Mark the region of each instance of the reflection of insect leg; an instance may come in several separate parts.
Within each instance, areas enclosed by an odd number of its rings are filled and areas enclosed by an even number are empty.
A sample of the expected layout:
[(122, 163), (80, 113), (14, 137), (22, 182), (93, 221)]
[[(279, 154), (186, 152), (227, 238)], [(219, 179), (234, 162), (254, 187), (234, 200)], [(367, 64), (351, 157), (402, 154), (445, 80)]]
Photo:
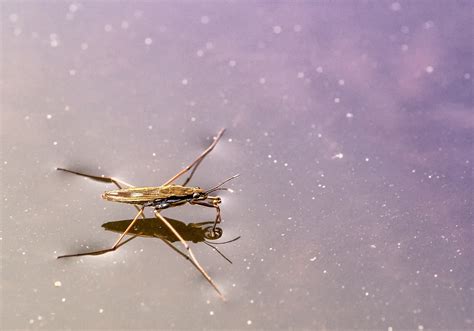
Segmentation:
[(222, 136), (225, 130), (226, 129), (221, 129), (218, 133), (215, 139), (211, 145), (196, 159), (189, 165), (175, 175), (163, 184), (163, 185), (167, 185), (171, 183), (188, 171), (191, 170), (191, 173), (182, 185), (185, 186), (191, 179), (195, 172), (197, 168), (203, 160), (214, 148)]
[[(115, 250), (123, 244), (130, 240), (120, 243), (124, 237), (136, 222), (139, 216), (145, 218), (143, 210), (144, 208), (137, 205), (134, 205), (138, 212), (137, 216), (135, 218), (127, 228), (120, 236), (119, 238), (114, 244), (112, 248), (91, 252), (86, 253), (74, 254), (59, 256), (59, 258), (88, 255), (99, 255), (107, 253)], [(62, 168), (57, 168), (57, 170), (63, 171), (88, 178), (97, 181), (107, 183), (112, 183), (116, 185), (120, 189), (124, 188), (122, 186), (132, 187), (134, 186), (116, 178), (112, 177), (106, 177), (90, 175), (66, 169)]]
[(178, 238), (185, 248), (188, 254), (183, 253), (175, 247), (167, 240), (162, 239), (166, 243), (181, 255), (191, 262), (196, 268), (210, 284), (217, 292), (222, 299), (225, 300), (223, 295), (211, 278), (202, 267), (197, 260), (194, 255), (190, 247), (187, 243), (176, 230), (159, 212), (159, 210), (155, 210), (155, 214), (157, 218), (158, 218), (172, 231), (174, 235)]
[(217, 209), (216, 210), (216, 216), (213, 227), (213, 229), (214, 231), (217, 225), (217, 224), (221, 223), (220, 207), (216, 204), (215, 206), (214, 204), (202, 201), (196, 201), (192, 202), (189, 203), (193, 204)]
[(73, 254), (59, 256), (56, 258), (73, 257), (89, 255), (99, 255), (114, 251), (119, 247), (122, 245), (120, 243), (124, 237), (136, 222), (141, 215), (143, 218), (143, 211), (144, 207), (140, 207), (139, 211), (133, 220), (124, 232), (125, 233), (122, 233), (118, 239), (111, 248), (95, 251), (83, 253)]

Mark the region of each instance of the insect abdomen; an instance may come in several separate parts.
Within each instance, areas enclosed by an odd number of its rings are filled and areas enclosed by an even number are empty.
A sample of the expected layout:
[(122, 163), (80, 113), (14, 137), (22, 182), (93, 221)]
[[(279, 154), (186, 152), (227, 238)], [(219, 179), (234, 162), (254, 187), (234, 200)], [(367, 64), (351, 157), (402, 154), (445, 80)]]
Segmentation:
[(153, 187), (135, 187), (117, 190), (107, 191), (102, 194), (102, 198), (109, 201), (132, 204), (143, 205), (159, 199), (165, 199), (171, 197), (185, 197), (197, 192), (202, 192), (202, 189), (194, 187), (186, 187), (178, 185), (165, 185), (167, 186)]

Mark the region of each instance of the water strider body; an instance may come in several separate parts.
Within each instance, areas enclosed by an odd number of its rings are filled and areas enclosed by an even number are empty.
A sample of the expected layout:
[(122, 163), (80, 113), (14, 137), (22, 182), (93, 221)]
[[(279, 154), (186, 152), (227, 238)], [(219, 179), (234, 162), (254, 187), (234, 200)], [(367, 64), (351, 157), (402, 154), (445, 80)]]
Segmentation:
[(137, 187), (107, 191), (102, 194), (102, 198), (109, 201), (139, 205), (146, 207), (154, 207), (160, 210), (181, 205), (187, 203), (193, 204), (202, 201), (207, 200), (213, 206), (218, 206), (221, 202), (220, 197), (211, 197), (207, 195), (209, 193), (198, 187), (188, 187), (175, 184), (170, 184), (157, 187)]

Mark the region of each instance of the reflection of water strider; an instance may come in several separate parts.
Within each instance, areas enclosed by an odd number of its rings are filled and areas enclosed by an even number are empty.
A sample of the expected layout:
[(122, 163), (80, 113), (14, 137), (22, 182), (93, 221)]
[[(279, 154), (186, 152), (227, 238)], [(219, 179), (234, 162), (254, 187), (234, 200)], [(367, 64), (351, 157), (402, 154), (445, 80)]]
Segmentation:
[[(185, 186), (190, 180), (198, 167), (207, 154), (211, 152), (224, 133), (225, 129), (222, 129), (209, 147), (188, 166), (167, 181), (162, 186), (156, 187), (135, 187), (121, 180), (111, 177), (105, 177), (89, 175), (82, 173), (61, 168), (56, 169), (78, 175), (102, 182), (115, 184), (119, 189), (105, 192), (102, 196), (106, 200), (123, 203), (133, 204), (138, 211), (137, 215), (130, 222), (123, 231), (118, 239), (111, 248), (91, 252), (63, 255), (57, 258), (91, 255), (99, 255), (116, 250), (120, 246), (133, 238), (123, 241), (124, 236), (130, 233), (132, 228), (138, 223), (140, 217), (146, 220), (144, 213), (145, 207), (153, 207), (155, 215), (168, 229), (173, 236), (174, 240), (170, 240), (165, 237), (157, 236), (171, 247), (189, 260), (214, 288), (222, 299), (224, 299), (222, 294), (213, 281), (196, 259), (191, 249), (179, 231), (166, 219), (160, 214), (161, 210), (168, 208), (178, 206), (187, 203), (214, 208), (216, 209), (216, 218), (212, 226), (206, 228), (205, 235), (210, 239), (219, 238), (222, 234), (222, 230), (216, 226), (221, 222), (220, 209), (219, 205), (221, 201), (220, 197), (216, 196), (209, 196), (210, 193), (220, 190), (229, 190), (220, 186), (239, 175), (233, 176), (214, 187), (206, 191), (198, 187), (189, 187)], [(188, 171), (192, 171), (182, 185), (170, 184)], [(182, 243), (186, 250), (186, 254), (180, 251), (171, 243), (178, 240)]]
[[(212, 244), (207, 240), (217, 240), (222, 236), (223, 230), (219, 227), (213, 228), (214, 222), (186, 223), (175, 219), (165, 218), (181, 236), (186, 241), (190, 241), (194, 243), (202, 242), (214, 249), (229, 262), (232, 263), (229, 259), (218, 250), (214, 245), (219, 244), (226, 244), (238, 240), (240, 236), (228, 241), (215, 243), (214, 241)], [(165, 224), (158, 222), (156, 218), (147, 218), (143, 219), (139, 219), (135, 224), (128, 232), (129, 235), (133, 235), (133, 237), (123, 242), (122, 245), (138, 236), (142, 237), (157, 238), (172, 243), (179, 240), (169, 228)], [(106, 230), (121, 233), (125, 231), (132, 221), (131, 219), (127, 220), (113, 221), (102, 224), (102, 227)], [(179, 254), (183, 254), (180, 250)]]

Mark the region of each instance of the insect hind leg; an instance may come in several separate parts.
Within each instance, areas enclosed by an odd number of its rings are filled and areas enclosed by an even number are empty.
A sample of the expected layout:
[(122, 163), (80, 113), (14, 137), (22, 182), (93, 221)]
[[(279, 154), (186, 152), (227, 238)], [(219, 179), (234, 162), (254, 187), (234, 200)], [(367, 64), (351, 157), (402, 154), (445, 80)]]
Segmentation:
[(144, 217), (143, 211), (145, 207), (141, 207), (133, 220), (129, 225), (126, 230), (122, 233), (118, 239), (111, 248), (95, 251), (75, 254), (71, 254), (59, 256), (56, 258), (75, 257), (89, 255), (101, 255), (110, 252), (114, 251), (121, 246), (136, 237), (137, 236), (134, 236), (130, 239), (123, 241), (122, 240), (127, 234), (137, 221), (140, 216)]
[(133, 187), (133, 185), (119, 179), (112, 177), (107, 177), (91, 175), (86, 174), (79, 172), (58, 167), (56, 170), (62, 171), (73, 174), (85, 177), (95, 181), (106, 183), (112, 183), (116, 185), (119, 189), (123, 189), (123, 186), (129, 187)]
[(218, 133), (215, 139), (208, 148), (201, 153), (192, 163), (183, 169), (163, 184), (164, 185), (168, 185), (187, 172), (191, 170), (191, 174), (188, 177), (183, 184), (184, 187), (191, 179), (195, 172), (197, 168), (203, 160), (214, 148), (222, 136), (225, 131), (225, 129), (221, 129)]

